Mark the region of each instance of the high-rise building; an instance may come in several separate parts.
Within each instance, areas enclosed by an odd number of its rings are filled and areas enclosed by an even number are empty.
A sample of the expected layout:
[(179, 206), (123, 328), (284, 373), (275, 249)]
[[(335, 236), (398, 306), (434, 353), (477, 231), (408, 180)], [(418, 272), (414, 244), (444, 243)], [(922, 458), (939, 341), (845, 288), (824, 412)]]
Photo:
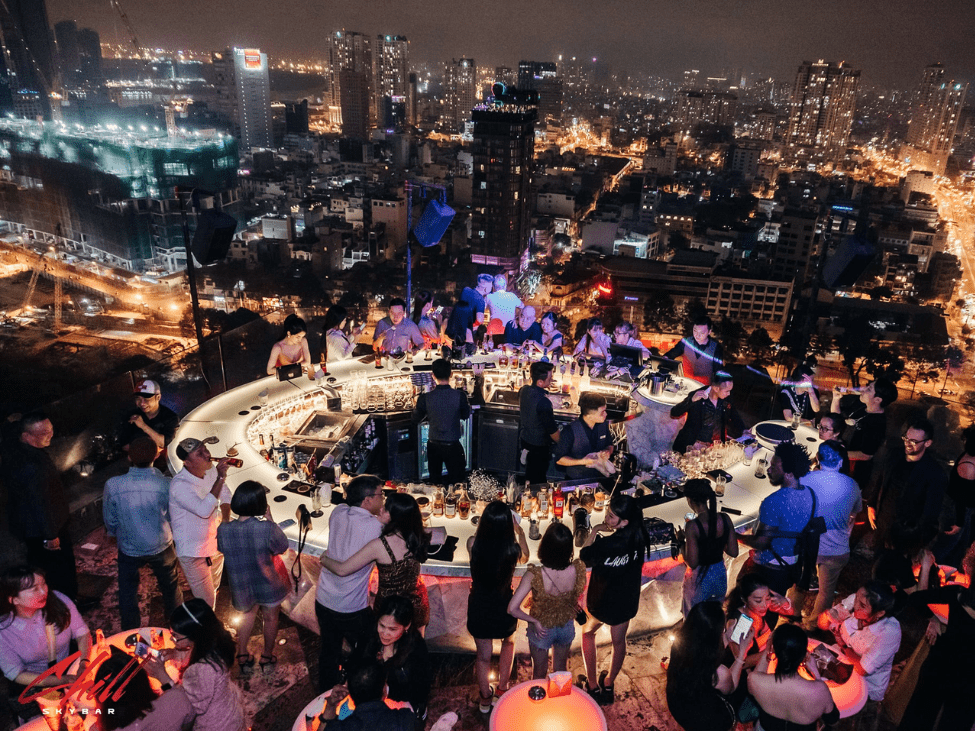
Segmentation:
[[(39, 115), (50, 117), (51, 111), (48, 94), (53, 89), (56, 76), (55, 59), (51, 29), (48, 19), (45, 0), (6, 0), (0, 8), (0, 35), (6, 79), (6, 85), (10, 92), (10, 104), (15, 115), (32, 118)], [(7, 112), (10, 108), (0, 110)]]
[(369, 76), (364, 72), (351, 69), (344, 69), (339, 73), (340, 95), (339, 103), (341, 108), (342, 124), (342, 134), (346, 137), (353, 137), (359, 139), (365, 139), (368, 133), (370, 116), (370, 103), (371, 99), (369, 83)]
[(455, 59), (446, 66), (444, 81), (445, 91), (445, 100), (443, 113), (441, 117), (441, 127), (452, 133), (461, 131), (465, 123), (471, 119), (471, 111), (477, 102), (476, 67), (473, 58)]
[[(373, 54), (374, 68), (373, 72), (375, 103), (373, 113), (378, 122), (387, 127), (390, 117), (389, 112), (402, 106), (408, 116), (413, 105), (410, 99), (411, 91), (409, 83), (409, 42), (405, 36), (379, 35), (374, 44)], [(415, 119), (408, 119), (409, 124), (415, 124)], [(392, 118), (397, 119), (399, 115), (393, 113)]]
[(534, 150), (534, 130), (538, 115), (535, 106), (513, 103), (500, 103), (495, 99), (495, 103), (480, 105), (473, 110), (472, 262), (496, 265), (512, 271), (517, 269), (528, 248), (531, 217), (531, 174)]
[(860, 71), (840, 64), (820, 60), (816, 62), (805, 62), (799, 67), (792, 93), (788, 131), (785, 139), (787, 152), (797, 158), (820, 159), (824, 160), (835, 159), (843, 154), (847, 145), (854, 114)]
[(911, 105), (911, 117), (905, 142), (900, 151), (901, 158), (913, 167), (939, 175), (944, 173), (958, 126), (967, 91), (968, 84), (946, 79), (944, 67), (940, 64), (932, 64), (924, 69), (921, 81), (915, 91)]
[(539, 92), (539, 100), (538, 111), (540, 124), (561, 127), (563, 112), (563, 80), (559, 78), (556, 62), (519, 61), (517, 88), (535, 90)]
[(55, 24), (54, 28), (62, 83), (69, 88), (95, 85), (101, 78), (101, 51), (99, 35), (90, 28), (79, 29), (74, 21), (66, 20)]
[[(345, 130), (345, 118), (346, 112), (356, 119), (352, 127), (368, 129), (370, 122), (370, 109), (375, 112), (375, 101), (373, 95), (373, 53), (371, 37), (359, 32), (341, 30), (331, 34), (325, 38), (325, 74), (328, 81), (332, 105), (341, 109), (343, 128)], [(342, 86), (343, 72), (353, 72), (346, 75), (348, 80), (355, 88), (343, 93)], [(365, 96), (365, 124), (362, 123), (363, 112), (361, 108), (363, 92)], [(351, 106), (347, 109), (342, 106), (343, 97)]]
[(678, 96), (678, 108), (677, 113), (678, 119), (684, 129), (689, 129), (698, 123), (706, 123), (718, 125), (729, 125), (734, 123), (738, 104), (738, 98), (736, 94), (727, 91), (683, 89)]
[(233, 48), (212, 55), (217, 95), (215, 106), (230, 122), (243, 150), (254, 148), (273, 148), (273, 132), (267, 55), (258, 49)]

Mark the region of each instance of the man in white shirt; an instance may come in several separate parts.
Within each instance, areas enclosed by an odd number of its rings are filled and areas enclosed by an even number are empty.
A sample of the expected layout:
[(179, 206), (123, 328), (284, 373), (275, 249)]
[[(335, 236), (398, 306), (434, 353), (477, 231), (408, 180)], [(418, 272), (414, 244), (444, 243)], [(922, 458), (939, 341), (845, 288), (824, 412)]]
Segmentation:
[[(375, 617), (369, 607), (369, 578), (373, 567), (372, 563), (345, 577), (338, 576), (323, 568), (320, 574), (316, 594), (316, 615), (320, 629), (319, 689), (323, 692), (341, 682), (340, 664), (343, 641), (347, 641), (351, 647), (374, 631)], [(384, 509), (383, 483), (377, 476), (363, 474), (353, 479), (346, 488), (346, 504), (337, 506), (330, 512), (327, 555), (333, 559), (343, 562), (372, 540), (380, 536), (382, 525), (378, 517)]]
[(503, 334), (506, 324), (516, 318), (518, 310), (525, 305), (515, 293), (506, 291), (506, 277), (498, 274), (493, 281), (493, 291), (485, 296), (485, 303), (490, 313), (491, 321), (488, 325), (488, 335)]
[[(816, 515), (825, 519), (826, 531), (820, 538), (817, 560), (817, 572), (819, 591), (812, 610), (802, 624), (808, 632), (817, 626), (818, 617), (832, 605), (840, 573), (847, 564), (850, 556), (850, 536), (856, 514), (862, 509), (861, 490), (854, 479), (840, 472), (844, 462), (845, 450), (841, 443), (833, 441), (820, 444), (818, 454), (819, 469), (810, 472), (799, 481), (816, 495)], [(793, 587), (794, 594), (789, 596), (795, 606), (802, 607), (805, 600), (804, 593)]]
[(223, 571), (223, 554), (218, 551), (216, 535), (221, 519), (229, 522), (231, 494), (225, 483), (228, 465), (226, 456), (214, 465), (206, 445), (201, 440), (186, 438), (177, 445), (176, 454), (183, 462), (183, 467), (172, 480), (170, 487), (170, 518), (177, 557), (194, 596), (214, 606)]

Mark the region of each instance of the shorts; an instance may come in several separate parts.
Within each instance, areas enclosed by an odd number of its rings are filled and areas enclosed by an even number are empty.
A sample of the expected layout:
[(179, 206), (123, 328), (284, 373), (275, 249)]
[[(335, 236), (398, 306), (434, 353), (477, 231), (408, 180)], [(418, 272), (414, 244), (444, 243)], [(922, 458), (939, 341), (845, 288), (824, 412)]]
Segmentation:
[(549, 650), (555, 645), (567, 646), (571, 644), (575, 636), (575, 631), (574, 620), (570, 620), (564, 625), (547, 629), (545, 636), (540, 638), (537, 634), (534, 623), (528, 623), (527, 635), (527, 639), (530, 645), (538, 649)]

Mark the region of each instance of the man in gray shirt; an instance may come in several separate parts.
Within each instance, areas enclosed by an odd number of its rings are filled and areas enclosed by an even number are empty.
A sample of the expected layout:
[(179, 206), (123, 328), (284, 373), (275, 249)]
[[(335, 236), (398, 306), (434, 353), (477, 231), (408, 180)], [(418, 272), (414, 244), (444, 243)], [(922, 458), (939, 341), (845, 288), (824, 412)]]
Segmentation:
[(157, 450), (156, 442), (143, 434), (129, 444), (128, 456), (131, 466), (126, 474), (111, 478), (106, 482), (103, 501), (104, 521), (107, 533), (116, 537), (118, 544), (119, 604), (122, 630), (142, 627), (137, 594), (140, 581), (139, 573), (141, 566), (148, 565), (155, 575), (163, 597), (165, 617), (169, 617), (183, 599), (178, 583), (175, 552), (169, 516), (169, 492), (170, 480), (152, 466)]
[(443, 478), (442, 473), (445, 464), (447, 471), (447, 484), (453, 484), (466, 481), (466, 457), (461, 440), (461, 422), (469, 417), (471, 412), (466, 393), (450, 387), (451, 367), (449, 360), (439, 359), (432, 363), (433, 378), (437, 385), (432, 392), (419, 394), (412, 416), (414, 423), (419, 423), (425, 419), (429, 420), (429, 435), (427, 445), (428, 462), (431, 481), (440, 484)]
[(376, 352), (392, 353), (397, 351), (406, 352), (411, 346), (415, 349), (423, 348), (425, 342), (416, 324), (406, 317), (406, 302), (400, 298), (395, 298), (390, 301), (388, 312), (388, 316), (380, 320), (376, 325), (373, 338), (373, 347)]

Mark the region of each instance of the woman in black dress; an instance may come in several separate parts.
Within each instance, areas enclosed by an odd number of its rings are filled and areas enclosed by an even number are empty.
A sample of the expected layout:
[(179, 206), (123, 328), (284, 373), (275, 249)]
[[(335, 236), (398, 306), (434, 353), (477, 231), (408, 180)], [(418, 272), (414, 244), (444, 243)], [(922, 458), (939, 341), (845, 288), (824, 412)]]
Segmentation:
[[(586, 671), (585, 688), (599, 703), (612, 703), (614, 699), (614, 682), (622, 666), (626, 651), (626, 634), (630, 620), (636, 615), (639, 605), (642, 571), (647, 546), (642, 513), (633, 497), (616, 492), (609, 504), (604, 522), (594, 527), (580, 553), (580, 558), (591, 570), (586, 606), (589, 617), (582, 636), (582, 648)], [(613, 649), (610, 670), (597, 674), (595, 633), (604, 624), (610, 625)], [(608, 536), (600, 538), (599, 534), (609, 532)]]
[(468, 539), (472, 582), (467, 615), (467, 629), (475, 641), (477, 653), (475, 665), (480, 695), (480, 709), (482, 713), (490, 712), (495, 692), (490, 685), (489, 676), (494, 640), (501, 640), (497, 691), (499, 695), (506, 690), (510, 682), (514, 656), (514, 646), (511, 638), (518, 622), (506, 610), (512, 595), (512, 579), (516, 563), (527, 561), (529, 551), (523, 530), (515, 523), (512, 512), (503, 502), (493, 501), (486, 506), (480, 518), (475, 535)]

